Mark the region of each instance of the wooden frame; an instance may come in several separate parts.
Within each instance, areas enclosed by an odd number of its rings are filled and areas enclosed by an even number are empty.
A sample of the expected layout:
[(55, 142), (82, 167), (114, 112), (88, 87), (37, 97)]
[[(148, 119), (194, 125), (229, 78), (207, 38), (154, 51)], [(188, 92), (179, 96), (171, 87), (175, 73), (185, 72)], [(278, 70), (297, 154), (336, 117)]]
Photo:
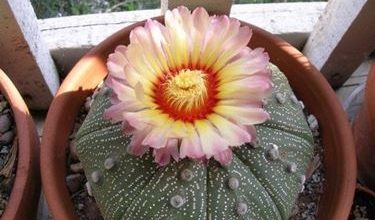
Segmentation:
[(324, 75), (334, 88), (339, 88), (351, 75), (358, 67), (370, 54), (375, 48), (375, 1), (371, 0), (330, 0), (323, 14), (314, 28), (303, 50), (303, 52), (309, 59)]
[[(14, 82), (23, 95), (31, 109), (47, 109), (52, 98), (59, 85), (59, 78), (53, 60), (54, 58), (59, 70), (66, 73), (80, 57), (103, 39), (122, 27), (144, 19), (160, 15), (160, 10), (151, 10), (93, 15), (89, 15), (47, 19), (38, 21), (32, 9), (30, 2), (21, 0), (5, 0), (0, 2), (0, 21), (6, 25), (0, 25), (0, 66), (7, 71)], [(232, 5), (232, 0), (215, 0), (161, 0), (162, 11), (183, 4), (191, 8), (198, 6), (223, 14), (228, 14), (231, 10), (231, 16), (259, 26), (275, 34), (279, 35), (298, 48), (302, 48), (307, 39), (306, 45), (303, 49), (304, 53), (326, 77), (335, 89), (340, 86), (375, 48), (375, 12), (375, 2), (371, 0), (330, 0), (326, 8), (322, 13), (326, 3), (322, 2), (310, 3), (287, 3), (240, 5)]]
[(35, 14), (29, 1), (21, 0), (1, 0), (0, 5), (0, 66), (9, 76), (18, 89), (30, 108), (37, 109), (47, 109), (53, 97), (59, 86), (59, 78), (55, 66), (48, 49), (41, 36), (38, 26)]
[[(130, 11), (90, 15), (72, 16), (39, 20), (39, 26), (42, 34), (59, 70), (62, 77), (67, 73), (83, 54), (110, 35), (124, 27), (132, 24), (135, 22), (160, 15), (160, 9), (152, 9), (154, 10)], [(309, 3), (289, 3), (251, 4), (233, 5), (231, 9), (231, 16), (263, 28), (268, 31), (281, 37), (298, 49), (302, 49), (307, 39), (319, 17), (322, 14), (326, 4), (325, 2), (313, 2)], [(294, 22), (297, 18), (299, 22)], [(68, 38), (65, 36), (74, 36)]]

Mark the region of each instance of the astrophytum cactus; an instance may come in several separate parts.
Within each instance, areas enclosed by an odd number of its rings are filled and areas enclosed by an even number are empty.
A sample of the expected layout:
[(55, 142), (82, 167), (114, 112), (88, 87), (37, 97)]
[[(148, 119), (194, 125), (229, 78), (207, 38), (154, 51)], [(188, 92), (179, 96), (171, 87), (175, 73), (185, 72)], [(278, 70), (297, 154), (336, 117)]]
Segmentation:
[(140, 157), (129, 154), (125, 149), (131, 140), (131, 136), (124, 135), (121, 123), (114, 124), (103, 118), (103, 113), (111, 104), (110, 98), (112, 91), (104, 87), (94, 98), (91, 109), (76, 138), (79, 156), (88, 179), (92, 187), (94, 196), (105, 219), (190, 219), (194, 220), (203, 219), (225, 220), (236, 219), (288, 219), (292, 207), (299, 193), (303, 188), (305, 173), (313, 152), (313, 138), (303, 112), (303, 107), (292, 91), (285, 76), (274, 65), (272, 68), (273, 93), (265, 102), (265, 109), (270, 115), (270, 119), (263, 123), (256, 126), (257, 136), (257, 141), (253, 144), (248, 143), (233, 149), (233, 159), (228, 165), (223, 166), (214, 159), (204, 162), (185, 158), (177, 162), (173, 161), (167, 165), (163, 166), (156, 164), (150, 150)]
[(109, 57), (107, 64), (109, 74), (105, 81), (105, 87), (95, 97), (90, 111), (77, 136), (77, 149), (95, 197), (105, 218), (114, 219), (286, 219), (295, 200), (305, 181), (304, 174), (312, 153), (312, 136), (304, 116), (301, 104), (291, 90), (285, 77), (275, 66), (269, 66), (269, 55), (261, 48), (251, 48), (247, 46), (252, 34), (249, 26), (242, 26), (238, 20), (224, 16), (211, 16), (201, 7), (191, 12), (183, 6), (165, 13), (164, 25), (154, 20), (147, 20), (144, 26), (135, 27), (130, 34), (128, 45), (119, 45)]

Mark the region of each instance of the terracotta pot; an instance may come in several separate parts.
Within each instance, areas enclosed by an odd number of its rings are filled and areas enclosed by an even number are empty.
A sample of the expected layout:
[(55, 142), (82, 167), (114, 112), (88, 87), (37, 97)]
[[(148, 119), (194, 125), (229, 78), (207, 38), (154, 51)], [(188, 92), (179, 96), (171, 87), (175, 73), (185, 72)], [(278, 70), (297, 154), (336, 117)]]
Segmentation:
[[(325, 192), (319, 206), (319, 219), (336, 220), (342, 220), (348, 217), (355, 189), (356, 165), (355, 151), (350, 128), (343, 110), (333, 91), (320, 72), (316, 70), (300, 52), (283, 40), (255, 26), (243, 22), (242, 25), (246, 25), (253, 29), (253, 36), (250, 43), (250, 47), (264, 47), (271, 57), (271, 61), (279, 67), (286, 75), (299, 98), (303, 100), (308, 110), (317, 117), (320, 123), (325, 151), (326, 181)], [(51, 106), (46, 119), (41, 152), (41, 162), (43, 187), (52, 215), (58, 219), (74, 219), (73, 206), (64, 179), (66, 172), (66, 150), (70, 133), (73, 127), (75, 119), (84, 100), (107, 74), (105, 63), (109, 53), (113, 52), (116, 46), (120, 44), (129, 44), (129, 32), (137, 26), (144, 25), (144, 22), (140, 22), (123, 29), (111, 36), (93, 49), (76, 64), (63, 83)], [(159, 21), (164, 20), (160, 16)]]
[(357, 157), (358, 167), (358, 177), (361, 182), (373, 190), (375, 190), (375, 162), (374, 158), (375, 152), (375, 62), (374, 62), (370, 71), (366, 84), (364, 101), (362, 106), (355, 118), (353, 124), (353, 133), (356, 146)]
[(14, 182), (8, 203), (1, 218), (7, 220), (26, 220), (35, 219), (40, 193), (40, 183), (39, 160), (39, 138), (31, 116), (26, 105), (18, 91), (6, 74), (0, 69), (0, 91), (6, 98), (13, 112), (17, 132), (18, 142), (18, 158), (15, 181)]

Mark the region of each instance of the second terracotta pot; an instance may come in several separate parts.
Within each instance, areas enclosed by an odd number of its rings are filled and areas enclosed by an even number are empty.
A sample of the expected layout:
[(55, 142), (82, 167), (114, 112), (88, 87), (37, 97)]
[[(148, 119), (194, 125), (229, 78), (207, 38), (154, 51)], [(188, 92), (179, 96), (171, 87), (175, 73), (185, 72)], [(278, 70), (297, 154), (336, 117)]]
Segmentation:
[(8, 102), (13, 113), (16, 129), (18, 141), (18, 153), (16, 174), (8, 203), (1, 218), (3, 220), (26, 220), (35, 219), (39, 200), (40, 190), (39, 154), (39, 140), (34, 123), (28, 109), (19, 92), (4, 72), (0, 68), (0, 90)]
[[(254, 31), (249, 47), (264, 47), (269, 54), (272, 62), (280, 68), (286, 75), (294, 91), (304, 103), (309, 112), (315, 115), (319, 121), (325, 150), (324, 157), (326, 183), (323, 196), (319, 205), (318, 220), (345, 220), (349, 214), (355, 189), (356, 169), (355, 152), (350, 128), (343, 110), (333, 91), (320, 72), (316, 70), (300, 52), (283, 40), (255, 26), (242, 22), (242, 24), (250, 27)], [(65, 219), (69, 220), (76, 219), (72, 202), (65, 184), (66, 166), (66, 151), (69, 141), (69, 135), (73, 128), (75, 118), (84, 102), (85, 98), (91, 94), (93, 90), (107, 74), (106, 61), (108, 54), (113, 52), (116, 46), (120, 44), (128, 45), (130, 31), (137, 26), (145, 25), (143, 21), (120, 30), (93, 49), (76, 64), (63, 83), (50, 108), (45, 124), (41, 152), (41, 163), (43, 187), (47, 201), (53, 216), (57, 219)], [(159, 17), (159, 21), (164, 20)]]
[(361, 182), (375, 192), (375, 159), (374, 161), (375, 155), (375, 62), (374, 62), (370, 71), (368, 77), (365, 90), (365, 95), (364, 99), (363, 104), (359, 112), (356, 116), (353, 123), (353, 133), (356, 146), (358, 167), (358, 177)]

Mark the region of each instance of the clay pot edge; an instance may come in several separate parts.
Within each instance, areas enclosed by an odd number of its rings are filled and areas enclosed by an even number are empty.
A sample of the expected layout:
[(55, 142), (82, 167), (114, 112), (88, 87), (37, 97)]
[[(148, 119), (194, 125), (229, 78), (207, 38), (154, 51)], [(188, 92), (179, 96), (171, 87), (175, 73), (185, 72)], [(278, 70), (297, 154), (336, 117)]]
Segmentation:
[(40, 194), (40, 181), (39, 158), (39, 138), (34, 123), (27, 107), (20, 94), (12, 82), (0, 68), (0, 89), (2, 93), (6, 98), (14, 114), (14, 118), (16, 126), (18, 142), (18, 160), (15, 180), (9, 200), (6, 208), (1, 219), (9, 219), (26, 220), (35, 218)]

